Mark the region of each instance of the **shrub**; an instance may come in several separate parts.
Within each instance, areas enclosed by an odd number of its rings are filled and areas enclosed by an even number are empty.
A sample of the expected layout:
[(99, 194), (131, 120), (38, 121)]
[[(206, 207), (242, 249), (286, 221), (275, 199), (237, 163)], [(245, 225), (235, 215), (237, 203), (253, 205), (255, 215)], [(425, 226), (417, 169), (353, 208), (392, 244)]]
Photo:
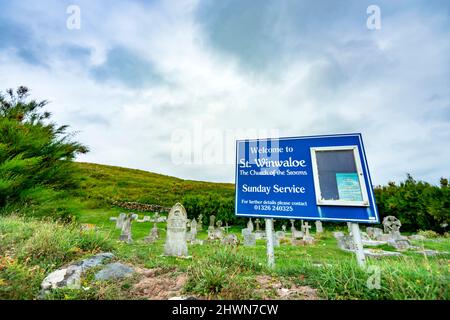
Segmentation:
[(449, 222), (450, 212), (450, 187), (447, 179), (442, 178), (439, 186), (432, 185), (426, 182), (413, 180), (412, 176), (408, 175), (406, 180), (398, 185), (392, 182), (385, 186), (379, 186), (374, 189), (377, 203), (381, 218), (390, 215), (396, 216), (402, 223), (402, 231), (414, 231), (419, 229), (426, 230), (432, 230), (438, 232), (442, 232), (445, 230), (440, 225)]
[(47, 104), (47, 101), (28, 100), (28, 94), (29, 90), (25, 87), (19, 87), (15, 92), (11, 89), (7, 90), (5, 95), (0, 93), (0, 208), (17, 203), (27, 204), (31, 200), (36, 200), (38, 195), (46, 197), (51, 192), (53, 196), (56, 191), (70, 188), (76, 186), (75, 176), (76, 168), (71, 162), (77, 154), (88, 152), (87, 148), (81, 144), (71, 141), (71, 135), (67, 133), (67, 126), (57, 126), (49, 121), (51, 114), (40, 110)]
[(263, 267), (254, 260), (242, 254), (238, 253), (236, 249), (232, 249), (224, 248), (207, 257), (206, 259), (196, 262), (188, 268), (188, 280), (185, 287), (185, 291), (213, 298), (219, 297), (225, 299), (249, 299), (254, 298), (254, 282), (253, 277), (247, 276), (262, 271)]
[(423, 236), (427, 238), (436, 238), (440, 235), (434, 231), (430, 230), (419, 230), (418, 234)]

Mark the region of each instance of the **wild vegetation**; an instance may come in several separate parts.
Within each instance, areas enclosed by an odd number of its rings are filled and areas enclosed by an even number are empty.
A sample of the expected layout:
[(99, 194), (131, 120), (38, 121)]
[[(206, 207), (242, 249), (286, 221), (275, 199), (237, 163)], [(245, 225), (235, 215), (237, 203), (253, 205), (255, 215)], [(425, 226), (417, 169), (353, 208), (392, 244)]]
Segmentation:
[[(39, 297), (39, 286), (46, 274), (65, 264), (101, 251), (112, 251), (120, 261), (142, 268), (160, 268), (186, 274), (188, 279), (184, 288), (184, 294), (205, 298), (234, 299), (256, 299), (276, 297), (275, 292), (263, 291), (258, 279), (266, 277), (284, 284), (288, 288), (293, 285), (314, 287), (320, 299), (450, 299), (450, 276), (447, 256), (428, 257), (412, 252), (407, 252), (401, 257), (387, 257), (382, 260), (368, 259), (368, 268), (362, 269), (357, 265), (354, 255), (340, 250), (330, 231), (326, 231), (314, 245), (306, 246), (281, 245), (275, 249), (276, 267), (272, 271), (266, 267), (266, 248), (263, 240), (258, 240), (256, 247), (225, 247), (217, 243), (189, 246), (190, 260), (162, 256), (165, 233), (165, 223), (157, 224), (161, 231), (161, 239), (152, 244), (145, 243), (143, 239), (149, 233), (149, 224), (137, 222), (133, 227), (134, 244), (125, 244), (117, 241), (120, 232), (108, 218), (117, 214), (116, 210), (102, 211), (92, 210), (80, 219), (91, 222), (96, 215), (96, 231), (82, 231), (77, 223), (67, 223), (31, 218), (11, 216), (0, 218), (0, 299), (34, 299)], [(46, 298), (53, 299), (143, 299), (133, 295), (133, 287), (139, 281), (139, 277), (111, 282), (96, 281), (91, 271), (82, 278), (82, 289), (59, 289)], [(440, 238), (433, 241), (415, 241), (413, 245), (444, 251), (450, 247), (450, 238)], [(207, 235), (205, 231), (199, 233), (199, 238), (206, 239)], [(239, 228), (232, 227), (230, 232), (239, 233)], [(378, 287), (375, 279), (379, 273), (380, 279)], [(384, 246), (383, 250), (393, 250)]]

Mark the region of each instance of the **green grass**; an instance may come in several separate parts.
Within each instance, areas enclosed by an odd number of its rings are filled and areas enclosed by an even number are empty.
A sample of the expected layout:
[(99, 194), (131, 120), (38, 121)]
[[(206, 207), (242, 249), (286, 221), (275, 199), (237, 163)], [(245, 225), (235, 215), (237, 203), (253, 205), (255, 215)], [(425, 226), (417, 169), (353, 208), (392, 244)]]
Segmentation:
[(204, 182), (200, 181), (184, 180), (177, 178), (145, 171), (112, 166), (87, 163), (75, 163), (81, 171), (81, 195), (86, 198), (103, 201), (105, 200), (134, 201), (144, 203), (155, 204), (170, 207), (182, 200), (183, 196), (188, 194), (203, 195), (213, 192), (229, 197), (233, 197), (234, 193), (234, 184)]

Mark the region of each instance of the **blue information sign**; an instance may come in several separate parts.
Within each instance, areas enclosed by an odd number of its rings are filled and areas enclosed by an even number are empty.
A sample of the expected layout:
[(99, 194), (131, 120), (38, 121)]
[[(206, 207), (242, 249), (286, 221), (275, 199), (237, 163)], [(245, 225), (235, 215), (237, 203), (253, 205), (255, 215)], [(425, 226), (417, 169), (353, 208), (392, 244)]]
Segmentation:
[(378, 223), (379, 219), (363, 144), (361, 134), (342, 134), (333, 135), (268, 139), (246, 140), (238, 140), (236, 158), (236, 197), (235, 212), (237, 216), (315, 220), (341, 221), (371, 223)]

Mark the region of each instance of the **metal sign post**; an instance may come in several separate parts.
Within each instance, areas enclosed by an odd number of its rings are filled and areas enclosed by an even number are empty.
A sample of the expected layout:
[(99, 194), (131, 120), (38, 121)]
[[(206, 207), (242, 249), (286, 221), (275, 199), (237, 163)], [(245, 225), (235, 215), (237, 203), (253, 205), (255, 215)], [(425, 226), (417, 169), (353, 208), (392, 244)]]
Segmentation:
[(359, 225), (358, 223), (350, 223), (351, 229), (351, 231), (353, 238), (355, 246), (355, 251), (358, 264), (361, 268), (365, 266), (365, 256), (360, 232)]
[(273, 220), (271, 219), (266, 218), (265, 220), (266, 230), (266, 238), (267, 252), (268, 264), (269, 268), (273, 268), (275, 265), (274, 249), (273, 240)]

